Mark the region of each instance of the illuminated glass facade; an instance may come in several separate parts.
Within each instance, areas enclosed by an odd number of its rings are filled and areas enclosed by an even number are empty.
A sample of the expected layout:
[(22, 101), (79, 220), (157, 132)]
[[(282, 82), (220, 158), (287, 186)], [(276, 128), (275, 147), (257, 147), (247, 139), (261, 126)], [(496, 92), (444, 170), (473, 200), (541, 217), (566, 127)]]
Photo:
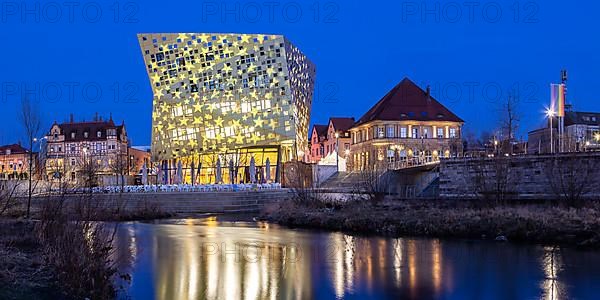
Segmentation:
[[(153, 91), (152, 140), (152, 150), (155, 161), (161, 161), (171, 174), (174, 166), (183, 165), (183, 181), (190, 183), (192, 166), (201, 172), (195, 182), (209, 183), (217, 180), (216, 172), (219, 164), (222, 170), (222, 182), (243, 182), (252, 181), (247, 174), (250, 160), (254, 157), (258, 172), (255, 181), (275, 181), (279, 177), (279, 163), (302, 158), (307, 147), (308, 126), (314, 89), (315, 67), (300, 50), (281, 35), (196, 33), (150, 33), (137, 35)], [(270, 178), (264, 178), (267, 157), (271, 165)]]

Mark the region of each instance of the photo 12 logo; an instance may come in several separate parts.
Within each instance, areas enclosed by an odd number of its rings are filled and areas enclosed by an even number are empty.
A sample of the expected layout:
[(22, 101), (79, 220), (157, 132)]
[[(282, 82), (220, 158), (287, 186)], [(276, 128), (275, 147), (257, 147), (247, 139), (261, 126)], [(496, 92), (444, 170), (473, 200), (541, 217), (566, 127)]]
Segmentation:
[(116, 82), (109, 84), (102, 84), (95, 82), (30, 82), (26, 83), (22, 82), (2, 82), (0, 85), (0, 102), (5, 103), (8, 101), (19, 101), (26, 98), (36, 102), (59, 103), (57, 102), (75, 103), (79, 102), (88, 103), (96, 103), (102, 100), (111, 100), (117, 103), (134, 103), (139, 102), (137, 95), (140, 87), (134, 82)]
[(44, 23), (52, 24), (57, 23), (73, 24), (78, 23), (98, 23), (102, 22), (125, 23), (138, 23), (137, 15), (139, 11), (139, 5), (135, 2), (122, 2), (68, 1), (64, 2), (42, 1), (31, 2), (15, 1), (3, 1), (0, 5), (0, 22), (4, 24), (18, 23), (22, 24), (33, 23), (37, 24)]
[(493, 103), (501, 103), (506, 101), (507, 97), (512, 97), (520, 102), (527, 103), (536, 103), (540, 101), (539, 96), (540, 87), (536, 82), (530, 81), (509, 83), (508, 85), (497, 82), (487, 82), (466, 81), (462, 82), (446, 82), (442, 83), (438, 82), (429, 83), (425, 83), (421, 86), (427, 86), (427, 89), (431, 96), (443, 102), (454, 103), (464, 102), (472, 104), (478, 102)]
[(524, 2), (467, 1), (465, 2), (443, 1), (403, 1), (401, 4), (401, 23), (462, 23), (466, 24), (487, 23), (498, 23), (502, 21), (511, 21), (515, 23), (523, 23), (527, 24), (539, 22), (538, 15), (540, 8), (537, 2), (530, 1)]
[(335, 2), (318, 2), (272, 1), (259, 2), (249, 1), (230, 2), (212, 1), (204, 1), (201, 7), (201, 22), (206, 23), (218, 22), (225, 23), (257, 23), (264, 22), (272, 24), (281, 22), (290, 23), (309, 22), (330, 24), (339, 22), (340, 5)]

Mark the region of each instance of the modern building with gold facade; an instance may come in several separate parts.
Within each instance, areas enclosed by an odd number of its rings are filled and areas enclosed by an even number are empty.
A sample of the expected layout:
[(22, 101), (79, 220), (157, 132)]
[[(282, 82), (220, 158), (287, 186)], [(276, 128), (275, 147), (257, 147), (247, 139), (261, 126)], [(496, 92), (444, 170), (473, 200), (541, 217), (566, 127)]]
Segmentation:
[[(314, 90), (315, 66), (301, 51), (281, 35), (202, 33), (138, 33), (138, 38), (153, 91), (152, 140), (153, 161), (161, 161), (161, 169), (165, 171), (164, 182), (173, 182), (175, 177), (187, 183), (192, 182), (192, 172), (196, 183), (278, 181), (281, 162), (301, 159), (307, 146), (308, 127)], [(256, 168), (255, 178), (250, 178), (249, 166), (252, 159)], [(175, 170), (182, 170), (182, 174), (174, 175)]]
[(377, 165), (383, 165), (391, 169), (396, 169), (435, 162), (442, 157), (458, 156), (462, 151), (461, 130), (464, 121), (431, 96), (429, 88), (423, 90), (409, 79), (405, 78), (389, 92), (366, 113), (356, 123), (350, 130), (352, 142), (350, 149), (349, 170), (362, 170)]

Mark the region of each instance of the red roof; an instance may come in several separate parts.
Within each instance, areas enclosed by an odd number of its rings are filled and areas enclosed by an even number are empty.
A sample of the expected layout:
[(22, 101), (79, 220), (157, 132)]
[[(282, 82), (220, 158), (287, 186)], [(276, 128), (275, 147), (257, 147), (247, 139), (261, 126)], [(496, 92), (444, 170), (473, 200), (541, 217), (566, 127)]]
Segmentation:
[(319, 137), (326, 137), (327, 135), (327, 133), (328, 125), (320, 125), (316, 124), (312, 126), (314, 127), (313, 131), (311, 131), (311, 137), (312, 139), (312, 134), (314, 131), (315, 128), (318, 136)]
[(0, 155), (7, 155), (6, 151), (9, 150), (11, 154), (19, 154), (28, 153), (28, 150), (20, 145), (18, 144), (10, 144), (12, 145), (8, 145), (0, 146)]
[(440, 121), (465, 122), (449, 110), (408, 78), (405, 78), (389, 92), (364, 115), (359, 120), (356, 125), (365, 123), (376, 120), (403, 120), (426, 121)]
[(334, 129), (337, 131), (347, 131), (354, 125), (355, 121), (356, 120), (352, 117), (334, 117), (330, 118), (330, 120), (333, 124)]

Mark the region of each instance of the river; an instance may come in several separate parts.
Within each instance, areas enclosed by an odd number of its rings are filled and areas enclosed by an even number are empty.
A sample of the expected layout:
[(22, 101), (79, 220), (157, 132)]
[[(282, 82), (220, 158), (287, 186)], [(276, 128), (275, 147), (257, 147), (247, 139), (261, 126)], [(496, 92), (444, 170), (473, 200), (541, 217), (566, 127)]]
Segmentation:
[(166, 220), (149, 223), (132, 222), (119, 224), (115, 242), (116, 247), (115, 256), (119, 270), (132, 276), (120, 298), (139, 299), (410, 299), (600, 299), (600, 252), (506, 243), (460, 240), (445, 240), (425, 238), (389, 238), (356, 236), (338, 233), (293, 229), (261, 222), (222, 220), (216, 216), (197, 219)]

